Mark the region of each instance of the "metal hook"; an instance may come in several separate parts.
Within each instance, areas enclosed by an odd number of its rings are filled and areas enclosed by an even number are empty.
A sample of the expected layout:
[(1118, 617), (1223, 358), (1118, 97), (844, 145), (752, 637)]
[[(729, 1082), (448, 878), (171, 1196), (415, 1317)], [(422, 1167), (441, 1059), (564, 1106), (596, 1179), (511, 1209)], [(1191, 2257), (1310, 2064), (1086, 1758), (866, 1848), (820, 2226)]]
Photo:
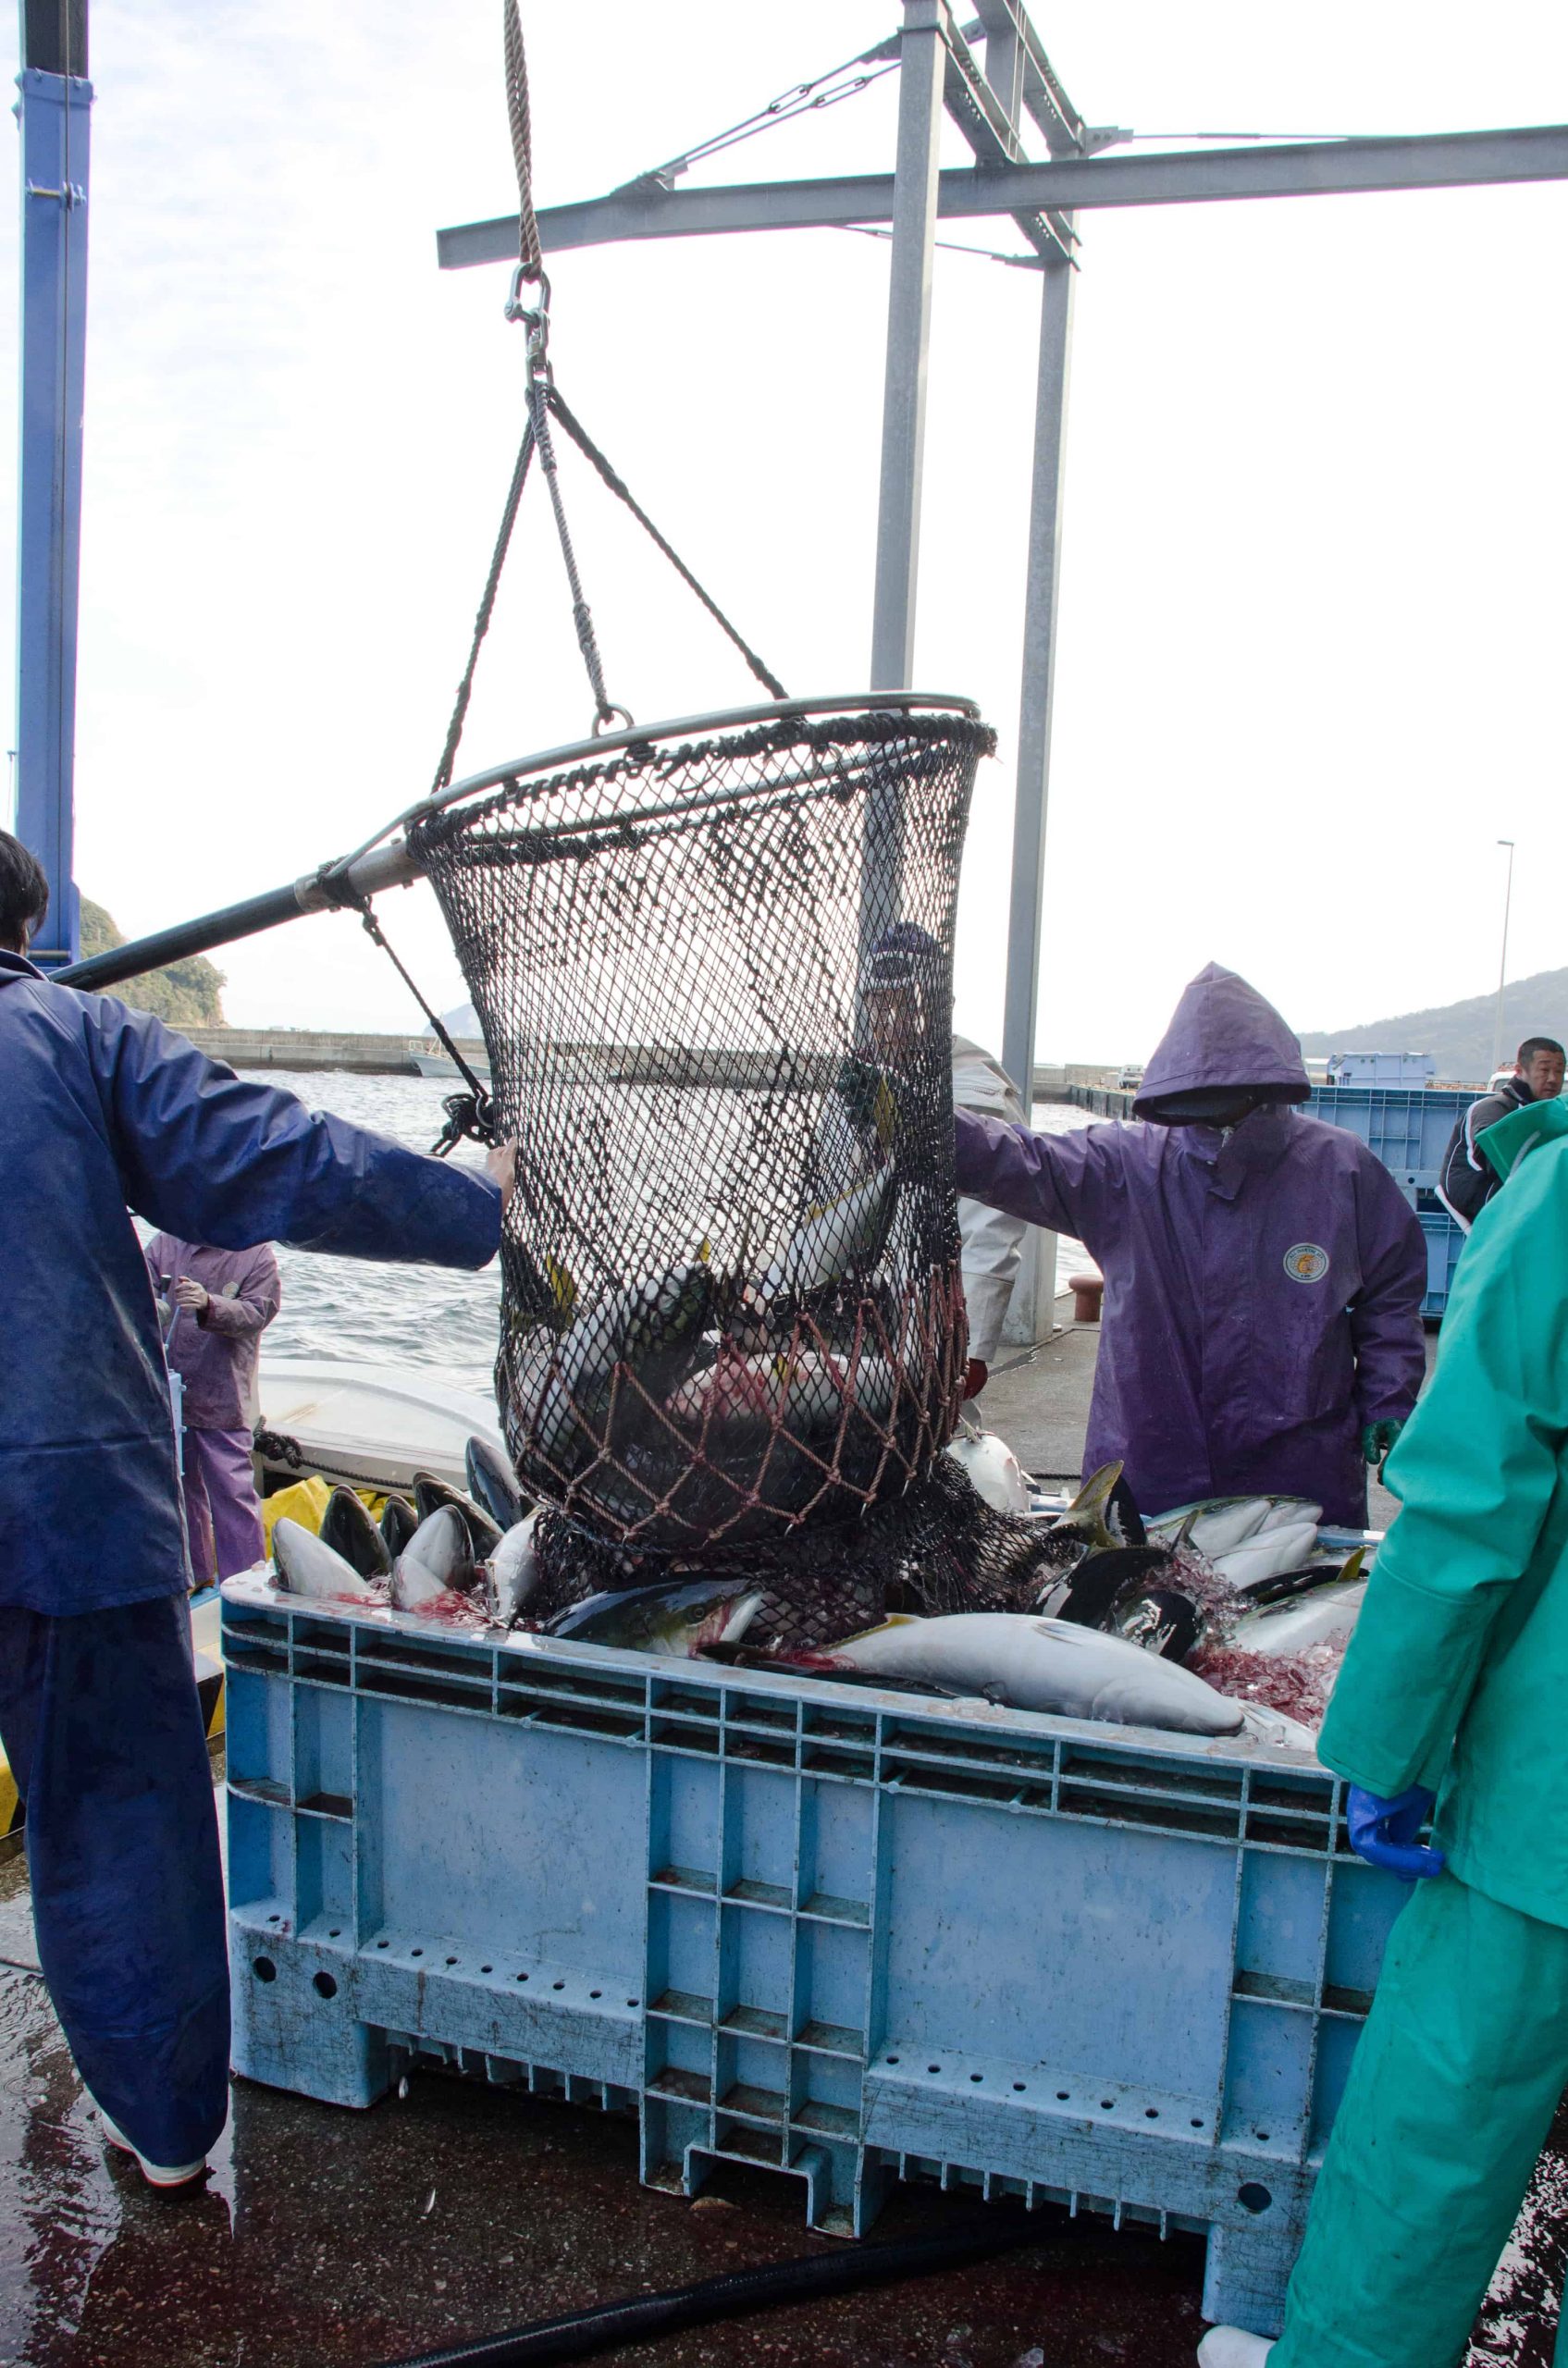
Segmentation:
[(635, 729), (635, 720), (630, 711), (617, 705), (610, 705), (596, 715), (592, 727), (593, 736), (597, 737), (613, 728)]

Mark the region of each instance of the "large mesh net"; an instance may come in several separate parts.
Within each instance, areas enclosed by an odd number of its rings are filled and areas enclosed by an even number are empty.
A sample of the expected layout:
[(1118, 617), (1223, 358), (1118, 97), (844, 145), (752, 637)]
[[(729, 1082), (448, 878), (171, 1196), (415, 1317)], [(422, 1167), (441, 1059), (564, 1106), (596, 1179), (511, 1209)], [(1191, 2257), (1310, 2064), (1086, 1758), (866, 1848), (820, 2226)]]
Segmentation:
[(744, 720), (688, 738), (660, 734), (551, 771), (521, 771), (491, 794), (428, 816), (411, 834), (446, 915), (487, 1042), (501, 1126), (521, 1141), (520, 1182), (505, 1225), (498, 1400), (520, 1478), (562, 1517), (549, 1526), (601, 1584), (633, 1585), (661, 1562), (730, 1559), (796, 1574), (804, 1621), (816, 1568), (843, 1612), (870, 1515), (926, 1485), (957, 1418), (966, 1351), (953, 1169), (950, 954), (959, 858), (976, 763), (994, 737), (969, 711), (931, 704)]

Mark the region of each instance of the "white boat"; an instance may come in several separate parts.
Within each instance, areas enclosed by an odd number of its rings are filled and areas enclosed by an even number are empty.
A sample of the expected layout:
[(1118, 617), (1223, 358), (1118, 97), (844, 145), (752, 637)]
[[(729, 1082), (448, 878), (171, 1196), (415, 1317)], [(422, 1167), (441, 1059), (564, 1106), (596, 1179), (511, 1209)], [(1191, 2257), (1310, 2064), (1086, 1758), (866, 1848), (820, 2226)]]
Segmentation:
[(263, 1474), (275, 1482), (318, 1474), (330, 1481), (383, 1488), (408, 1488), (418, 1471), (466, 1487), (464, 1458), (467, 1440), (476, 1435), (505, 1453), (493, 1400), (405, 1366), (265, 1356), (260, 1361), (259, 1400), (264, 1429), (298, 1448), (300, 1462), (276, 1449), (257, 1455)]
[[(454, 1061), (443, 1052), (411, 1049), (410, 1056), (419, 1076), (444, 1079), (461, 1078), (462, 1074)], [(491, 1071), (488, 1057), (482, 1048), (473, 1049), (464, 1046), (464, 1055), (475, 1074), (487, 1085), (490, 1080)]]

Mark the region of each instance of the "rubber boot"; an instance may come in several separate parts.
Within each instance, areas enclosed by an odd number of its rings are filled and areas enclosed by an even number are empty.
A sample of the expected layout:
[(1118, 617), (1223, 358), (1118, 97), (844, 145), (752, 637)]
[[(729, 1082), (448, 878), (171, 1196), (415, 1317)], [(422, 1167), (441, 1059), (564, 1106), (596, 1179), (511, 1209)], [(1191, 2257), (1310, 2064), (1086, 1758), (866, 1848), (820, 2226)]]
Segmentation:
[(1200, 2346), (1197, 2356), (1200, 2368), (1264, 2368), (1274, 2348), (1272, 2340), (1231, 2326), (1221, 2325), (1211, 2328)]

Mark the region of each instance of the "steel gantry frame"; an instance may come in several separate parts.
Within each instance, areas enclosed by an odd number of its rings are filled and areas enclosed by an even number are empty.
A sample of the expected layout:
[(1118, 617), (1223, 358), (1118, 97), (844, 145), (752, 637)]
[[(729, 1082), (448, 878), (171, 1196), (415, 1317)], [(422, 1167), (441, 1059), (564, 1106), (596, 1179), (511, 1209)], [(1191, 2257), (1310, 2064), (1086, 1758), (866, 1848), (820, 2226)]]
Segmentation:
[[(1020, 0), (974, 0), (979, 19), (961, 30), (946, 0), (904, 0), (896, 154), (894, 173), (676, 190), (670, 176), (646, 175), (599, 200), (540, 210), (537, 226), (546, 253), (607, 242), (798, 228), (893, 226), (870, 687), (911, 688), (933, 255), (938, 220), (1010, 216), (1029, 243), (1043, 282), (1025, 593), (1002, 1060), (1029, 1104), (1034, 1070), (1070, 346), (1080, 212), (1094, 209), (1568, 179), (1568, 126), (1549, 126), (1425, 136), (1289, 142), (1109, 156), (1131, 133), (1087, 124), (1071, 103)], [(1033, 1341), (1048, 1332), (1055, 1288), (1055, 1240), (1034, 1234), (1009, 1315), (1008, 1337)], [(515, 215), (440, 230), (437, 255), (443, 270), (516, 259)], [(943, 117), (955, 121), (976, 158), (970, 169), (939, 169)], [(1020, 135), (1026, 116), (1044, 142), (1049, 162), (1030, 163)]]

